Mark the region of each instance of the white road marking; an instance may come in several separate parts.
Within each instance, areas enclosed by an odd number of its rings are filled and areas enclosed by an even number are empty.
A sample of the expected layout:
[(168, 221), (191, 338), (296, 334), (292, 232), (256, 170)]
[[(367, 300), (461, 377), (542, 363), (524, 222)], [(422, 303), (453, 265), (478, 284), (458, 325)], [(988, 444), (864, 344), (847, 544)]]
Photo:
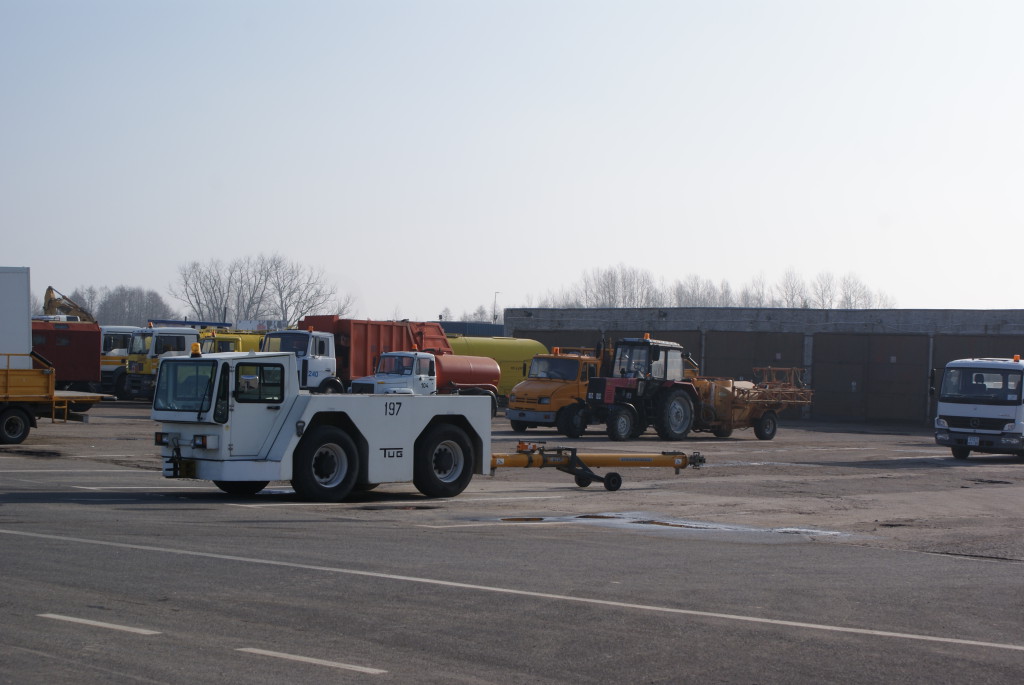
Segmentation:
[[(474, 527), (501, 526), (508, 526), (509, 522), (497, 521), (486, 522), (459, 524), (436, 525), (418, 524), (417, 527), (432, 529), (444, 529)], [(526, 526), (537, 526), (566, 525), (576, 523), (575, 521), (518, 521), (516, 523)]]
[(73, 485), (72, 488), (84, 490), (95, 491), (122, 490), (143, 490), (147, 491), (152, 490), (205, 490), (216, 491), (208, 486), (96, 486), (98, 487)]
[(143, 635), (159, 635), (161, 631), (156, 631), (115, 624), (56, 614), (47, 614), (37, 614), (40, 617), (98, 627)]
[(240, 648), (235, 651), (237, 651), (266, 656), (301, 662), (336, 668), (355, 671), (362, 673), (375, 675), (387, 673), (387, 671), (379, 669), (359, 666), (337, 662), (271, 651), (254, 648)]
[[(320, 507), (331, 506), (354, 507), (354, 502), (339, 502), (335, 503), (315, 502), (268, 502), (266, 503), (251, 503), (247, 504), (235, 503), (227, 503), (227, 506), (250, 508), (295, 507), (312, 506)], [(436, 499), (431, 502), (438, 503), (485, 502), (513, 500), (559, 499), (563, 496), (526, 496), (522, 497), (468, 498), (446, 499)], [(407, 503), (382, 503), (374, 505), (384, 509), (390, 508), (399, 509), (410, 505)]]
[(279, 567), (348, 575), (511, 595), (649, 612), (725, 620), (842, 633), (1008, 650), (1024, 652), (1024, 644), (1001, 643), (908, 633), (766, 618), (762, 617), (695, 610), (656, 605), (640, 604), (516, 589), (497, 586), (490, 586), (428, 578), (299, 563), (136, 544), (0, 529), (0, 534), (32, 538), (161, 553)]
[(34, 469), (30, 470), (26, 469), (18, 470), (0, 470), (0, 474), (17, 473), (156, 473), (150, 472), (139, 471), (132, 469), (124, 468), (126, 469)]

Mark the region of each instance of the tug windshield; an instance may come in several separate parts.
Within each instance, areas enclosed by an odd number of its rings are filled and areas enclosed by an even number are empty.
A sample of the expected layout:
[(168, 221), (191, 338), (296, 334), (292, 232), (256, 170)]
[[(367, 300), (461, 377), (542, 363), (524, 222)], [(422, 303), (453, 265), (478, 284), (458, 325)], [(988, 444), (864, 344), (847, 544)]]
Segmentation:
[(943, 402), (969, 404), (1018, 405), (1022, 403), (1021, 387), (1022, 383), (1022, 371), (975, 367), (954, 367), (945, 369), (942, 381), (939, 400)]
[(216, 362), (212, 360), (190, 359), (185, 361), (161, 364), (153, 405), (153, 410), (189, 412), (196, 413), (208, 410), (211, 402), (216, 370)]

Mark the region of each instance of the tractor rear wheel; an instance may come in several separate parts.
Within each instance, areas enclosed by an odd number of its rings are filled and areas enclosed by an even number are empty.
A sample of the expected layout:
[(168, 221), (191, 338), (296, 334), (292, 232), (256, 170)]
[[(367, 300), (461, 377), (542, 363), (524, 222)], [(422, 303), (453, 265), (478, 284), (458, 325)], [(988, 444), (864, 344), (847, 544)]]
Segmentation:
[(683, 440), (692, 428), (693, 420), (693, 405), (690, 399), (682, 389), (676, 389), (668, 392), (661, 398), (657, 405), (655, 419), (655, 428), (661, 440)]

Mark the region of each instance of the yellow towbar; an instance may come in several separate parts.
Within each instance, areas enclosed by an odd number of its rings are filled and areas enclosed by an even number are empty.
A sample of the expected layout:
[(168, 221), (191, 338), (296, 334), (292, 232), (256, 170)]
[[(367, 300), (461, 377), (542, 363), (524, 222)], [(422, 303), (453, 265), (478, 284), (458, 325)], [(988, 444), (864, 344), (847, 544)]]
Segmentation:
[(574, 476), (575, 482), (579, 487), (587, 487), (593, 482), (602, 482), (607, 490), (614, 491), (621, 487), (622, 479), (618, 473), (611, 472), (602, 477), (594, 473), (590, 468), (627, 467), (665, 467), (674, 468), (676, 474), (688, 466), (697, 469), (707, 461), (698, 451), (688, 455), (684, 452), (672, 451), (655, 454), (619, 453), (599, 453), (579, 454), (576, 448), (556, 447), (549, 450), (539, 444), (520, 442), (515, 453), (505, 454), (493, 454), (491, 460), (491, 475), (498, 468), (541, 468), (550, 467)]

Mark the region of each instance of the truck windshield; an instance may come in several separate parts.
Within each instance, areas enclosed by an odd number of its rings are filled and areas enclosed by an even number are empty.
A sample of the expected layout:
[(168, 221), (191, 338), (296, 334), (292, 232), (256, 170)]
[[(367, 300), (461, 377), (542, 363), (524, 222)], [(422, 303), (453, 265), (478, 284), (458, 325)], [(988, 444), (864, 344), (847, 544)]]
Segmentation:
[(113, 350), (122, 350), (127, 349), (130, 343), (131, 337), (131, 333), (108, 333), (103, 336), (103, 353), (109, 353)]
[(533, 379), (538, 378), (550, 378), (562, 380), (576, 380), (578, 376), (578, 360), (574, 359), (542, 358), (536, 358), (532, 362), (530, 367), (529, 378)]
[(262, 350), (269, 352), (291, 352), (300, 358), (306, 356), (309, 337), (307, 333), (301, 332), (282, 332), (268, 334), (264, 340)]
[(1021, 391), (1022, 371), (986, 368), (956, 367), (946, 369), (943, 376), (940, 392), (939, 401), (944, 402), (968, 404), (1017, 405), (1022, 403)]
[(129, 350), (129, 354), (145, 354), (149, 351), (153, 336), (152, 332), (143, 332), (143, 333), (132, 334), (131, 342)]
[(415, 361), (413, 357), (396, 355), (385, 355), (380, 358), (376, 373), (384, 375), (412, 375)]
[(217, 363), (213, 360), (189, 359), (187, 361), (163, 362), (160, 367), (153, 405), (154, 410), (189, 412), (195, 413), (207, 410), (210, 407)]

